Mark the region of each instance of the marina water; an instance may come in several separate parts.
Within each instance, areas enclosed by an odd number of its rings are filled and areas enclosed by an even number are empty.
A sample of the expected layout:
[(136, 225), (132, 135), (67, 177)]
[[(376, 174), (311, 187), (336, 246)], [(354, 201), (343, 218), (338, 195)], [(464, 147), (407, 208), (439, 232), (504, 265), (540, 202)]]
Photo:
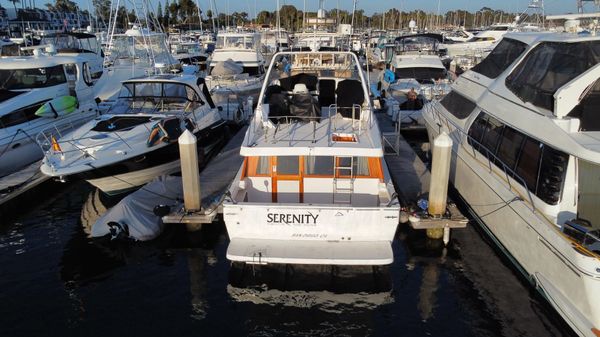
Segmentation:
[(204, 226), (201, 232), (189, 235), (183, 227), (170, 226), (161, 237), (152, 243), (118, 245), (93, 242), (85, 236), (82, 225), (103, 211), (97, 192), (82, 181), (65, 187), (62, 191), (12, 220), (5, 219), (0, 230), (0, 263), (2, 270), (0, 281), (0, 336), (113, 336), (128, 335), (151, 336), (233, 336), (240, 335), (263, 336), (543, 336), (571, 336), (572, 332), (564, 322), (509, 264), (486, 243), (476, 225), (454, 232), (450, 246), (445, 252), (439, 243), (427, 240), (422, 233), (400, 228), (394, 241), (394, 263), (389, 267), (376, 269), (287, 266), (273, 267), (231, 266), (225, 257), (228, 240), (224, 224), (220, 222)]

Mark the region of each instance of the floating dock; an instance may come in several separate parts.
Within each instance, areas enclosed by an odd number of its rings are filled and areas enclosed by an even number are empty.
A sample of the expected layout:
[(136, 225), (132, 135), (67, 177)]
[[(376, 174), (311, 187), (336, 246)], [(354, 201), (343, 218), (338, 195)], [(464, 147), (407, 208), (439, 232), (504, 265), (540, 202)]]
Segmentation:
[[(376, 115), (382, 135), (382, 143), (384, 147), (385, 159), (389, 171), (402, 205), (407, 208), (416, 204), (419, 199), (426, 198), (430, 188), (431, 173), (425, 164), (411, 147), (401, 134), (398, 124), (393, 122), (391, 118), (385, 113), (377, 113)], [(454, 203), (449, 203), (447, 209), (451, 215), (447, 218), (429, 219), (422, 219), (419, 221), (411, 221), (411, 226), (415, 229), (456, 228), (462, 228), (466, 227), (468, 221), (458, 209)]]
[(216, 157), (212, 159), (200, 173), (201, 195), (201, 210), (196, 212), (186, 212), (183, 203), (170, 213), (162, 218), (164, 223), (181, 223), (196, 224), (211, 223), (220, 211), (221, 205), (230, 185), (242, 164), (243, 158), (240, 154), (240, 148), (246, 133), (247, 125), (237, 132), (234, 136), (220, 152)]

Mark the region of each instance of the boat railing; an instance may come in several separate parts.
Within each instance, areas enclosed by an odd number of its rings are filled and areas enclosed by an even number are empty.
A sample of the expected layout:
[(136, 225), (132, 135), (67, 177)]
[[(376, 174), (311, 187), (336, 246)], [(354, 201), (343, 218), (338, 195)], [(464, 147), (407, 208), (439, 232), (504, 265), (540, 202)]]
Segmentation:
[[(120, 134), (120, 132), (127, 132), (131, 130), (129, 128), (122, 130), (113, 131), (109, 134), (116, 136), (117, 139), (108, 137), (98, 138), (96, 135), (76, 138), (71, 138), (65, 139), (63, 136), (67, 133), (76, 129), (75, 125), (69, 125), (61, 128), (57, 127), (52, 127), (39, 132), (36, 138), (36, 141), (41, 149), (47, 156), (58, 155), (63, 156), (68, 153), (79, 152), (82, 154), (83, 158), (90, 157), (95, 158), (89, 149), (101, 147), (117, 143), (124, 143), (130, 150), (132, 147)], [(96, 140), (92, 145), (86, 146), (81, 145), (81, 142), (87, 140)], [(63, 150), (64, 144), (69, 144), (71, 149)], [(149, 135), (152, 130), (145, 124), (142, 125), (146, 128)], [(100, 139), (108, 139), (103, 142), (99, 142)]]
[[(472, 137), (454, 122), (443, 116), (440, 111), (434, 108), (435, 103), (433, 102), (425, 106), (429, 113), (436, 116), (439, 122), (444, 124), (445, 128), (449, 131), (449, 135), (456, 144), (472, 155), (475, 159), (482, 157), (487, 161), (487, 167), (490, 173), (494, 173), (494, 166), (502, 171), (504, 179), (507, 183), (510, 190), (518, 194), (521, 199), (521, 193), (510, 180), (513, 179), (524, 188), (531, 211), (535, 213), (536, 209), (535, 203), (530, 189), (524, 178), (518, 175), (512, 168), (508, 167), (505, 163), (483, 144)], [(465, 142), (471, 146), (465, 146)], [(443, 124), (438, 124), (440, 128)], [(507, 204), (512, 201), (506, 201)]]
[[(266, 141), (270, 138), (272, 142), (284, 140), (285, 141), (309, 141), (306, 139), (295, 139), (294, 134), (295, 128), (289, 126), (294, 126), (298, 123), (312, 123), (313, 126), (311, 142), (316, 144), (316, 136), (317, 124), (324, 120), (325, 120), (331, 124), (327, 129), (327, 135), (328, 139), (332, 140), (332, 133), (342, 130), (347, 134), (348, 130), (343, 130), (339, 124), (343, 120), (350, 120), (351, 134), (358, 136), (362, 134), (364, 128), (363, 124), (370, 122), (360, 118), (362, 110), (361, 105), (355, 104), (351, 107), (339, 107), (335, 104), (330, 104), (327, 115), (317, 116), (300, 116), (280, 115), (282, 116), (269, 115), (268, 119), (272, 121), (276, 121), (275, 129), (269, 138), (268, 128), (264, 135)], [(352, 108), (352, 118), (339, 118), (337, 116), (339, 108)], [(277, 135), (281, 133), (282, 125), (288, 126), (287, 129), (289, 138), (285, 139), (276, 139)]]

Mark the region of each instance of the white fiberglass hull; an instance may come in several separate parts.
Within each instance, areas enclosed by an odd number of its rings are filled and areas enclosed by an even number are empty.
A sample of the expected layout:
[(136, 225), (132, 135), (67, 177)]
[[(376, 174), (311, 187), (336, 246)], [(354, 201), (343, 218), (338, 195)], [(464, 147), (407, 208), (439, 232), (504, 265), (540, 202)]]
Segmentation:
[(229, 260), (253, 263), (288, 263), (311, 264), (364, 265), (385, 265), (393, 262), (391, 245), (398, 223), (399, 207), (346, 207), (338, 205), (278, 204), (248, 203), (240, 204), (224, 203), (224, 218), (231, 241), (227, 254)]
[(145, 169), (127, 173), (110, 176), (94, 179), (86, 180), (91, 184), (105, 193), (109, 195), (115, 195), (143, 185), (151, 181), (158, 176), (171, 174), (180, 171), (180, 161), (176, 160), (171, 162)]
[(88, 109), (85, 110), (79, 110), (55, 119), (46, 117), (38, 118), (31, 121), (1, 130), (0, 135), (0, 177), (13, 173), (30, 164), (43, 158), (44, 153), (40, 146), (36, 141), (43, 142), (45, 146), (50, 146), (49, 142), (37, 135), (44, 130), (56, 134), (56, 129), (64, 133), (74, 129), (94, 118), (97, 114), (96, 110)]
[[(527, 197), (521, 197), (515, 193), (515, 187), (511, 190), (504, 177), (489, 168), (487, 158), (480, 154), (472, 151), (468, 144), (458, 145), (455, 140), (450, 177), (453, 184), (478, 218), (484, 229), (515, 264), (536, 286), (573, 329), (581, 336), (596, 336), (592, 329), (600, 329), (600, 260), (577, 251), (571, 243), (559, 233), (559, 229), (538, 211), (533, 211)], [(440, 127), (430, 114), (424, 114), (430, 141), (438, 135)]]

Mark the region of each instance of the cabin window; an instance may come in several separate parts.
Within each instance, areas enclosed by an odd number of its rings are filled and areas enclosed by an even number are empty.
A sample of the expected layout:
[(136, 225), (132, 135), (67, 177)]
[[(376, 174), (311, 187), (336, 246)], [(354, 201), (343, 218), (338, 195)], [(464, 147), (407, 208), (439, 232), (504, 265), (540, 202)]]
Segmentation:
[(85, 62), (83, 64), (83, 78), (86, 85), (91, 86), (93, 85), (93, 81), (91, 75), (89, 67), (89, 63)]
[(256, 169), (255, 174), (258, 175), (270, 175), (270, 157), (264, 156), (263, 156), (251, 158), (256, 160)]
[(5, 128), (11, 127), (17, 125), (39, 118), (41, 118), (34, 113), (47, 101), (43, 101), (17, 110), (7, 114), (0, 117), (0, 129)]
[(489, 155), (495, 156), (498, 143), (499, 143), (501, 133), (504, 125), (496, 119), (488, 115), (488, 117), (483, 137), (481, 143), (483, 147), (489, 150)]
[(472, 70), (489, 78), (494, 79), (496, 78), (505, 70), (524, 52), (528, 45), (519, 41), (507, 38), (503, 38), (488, 56), (478, 64), (472, 68)]
[(468, 141), (470, 145), (479, 151), (481, 142), (487, 123), (487, 115), (483, 113), (479, 115), (470, 128), (468, 133), (469, 137)]
[(529, 191), (548, 204), (555, 205), (560, 199), (564, 184), (565, 174), (569, 156), (564, 153), (523, 134), (515, 129), (505, 125), (497, 119), (482, 113), (473, 123), (469, 131), (469, 144), (477, 151), (489, 158), (498, 167), (514, 178), (520, 177), (522, 180), (517, 179), (519, 183), (525, 183)]
[(338, 157), (337, 160), (338, 160), (337, 167), (339, 167), (337, 174), (339, 176), (346, 176), (350, 175), (350, 170), (345, 168), (352, 167), (352, 176), (370, 176), (369, 168), (369, 164), (368, 157), (352, 157), (354, 158), (346, 157)]
[(523, 134), (509, 127), (505, 127), (500, 143), (497, 155), (498, 159), (502, 162), (509, 168), (513, 171), (519, 155), (521, 147), (525, 138)]
[(476, 106), (476, 104), (455, 91), (451, 91), (441, 99), (440, 103), (454, 116), (459, 119), (463, 119), (469, 116)]
[(277, 156), (277, 175), (299, 175), (299, 156)]
[(530, 191), (535, 192), (540, 161), (542, 150), (542, 146), (540, 142), (531, 138), (527, 138), (524, 143), (516, 168), (516, 174), (524, 179), (525, 182)]
[(554, 107), (554, 93), (561, 87), (600, 62), (600, 40), (574, 43), (552, 42), (543, 42), (534, 48), (506, 79), (505, 83), (508, 89), (525, 102), (531, 103), (541, 108), (553, 111)]
[(51, 67), (43, 68), (21, 69), (4, 69), (0, 70), (0, 89), (12, 90), (23, 89), (28, 89), (48, 87), (66, 83), (67, 79), (62, 65), (58, 65)]
[(309, 156), (304, 159), (305, 166), (304, 170), (306, 175), (325, 176), (333, 176), (334, 157), (330, 156)]
[(600, 131), (600, 80), (598, 80), (583, 92), (584, 96), (579, 103), (567, 116), (577, 118), (580, 120), (580, 131)]

